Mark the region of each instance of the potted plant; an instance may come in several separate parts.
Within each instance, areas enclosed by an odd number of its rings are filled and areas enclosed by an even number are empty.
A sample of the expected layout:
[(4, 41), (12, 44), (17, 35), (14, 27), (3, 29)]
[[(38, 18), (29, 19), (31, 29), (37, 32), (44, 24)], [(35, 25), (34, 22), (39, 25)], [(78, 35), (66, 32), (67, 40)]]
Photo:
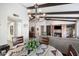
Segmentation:
[(37, 40), (33, 39), (32, 39), (30, 40), (29, 41), (27, 45), (26, 43), (26, 49), (28, 49), (28, 54), (39, 46), (39, 42)]

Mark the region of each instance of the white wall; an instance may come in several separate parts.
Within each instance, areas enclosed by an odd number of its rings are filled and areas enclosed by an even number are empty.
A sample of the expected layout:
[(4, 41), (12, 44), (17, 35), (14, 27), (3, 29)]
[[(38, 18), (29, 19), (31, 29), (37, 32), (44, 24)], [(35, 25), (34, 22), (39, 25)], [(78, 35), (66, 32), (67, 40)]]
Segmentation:
[(78, 37), (79, 39), (79, 20), (77, 20), (76, 25), (76, 37)]
[[(0, 24), (1, 22), (0, 29), (0, 45), (7, 44), (8, 36), (8, 29), (7, 25), (8, 21), (6, 20), (8, 20), (8, 16), (12, 16), (14, 13), (19, 15), (19, 16), (22, 20), (22, 25), (23, 29), (22, 27), (22, 33), (24, 37), (25, 40), (29, 38), (28, 34), (29, 32), (29, 21), (26, 8), (19, 4), (17, 4), (11, 3), (13, 4), (7, 3), (1, 3), (0, 6)], [(24, 26), (25, 23), (26, 26)]]

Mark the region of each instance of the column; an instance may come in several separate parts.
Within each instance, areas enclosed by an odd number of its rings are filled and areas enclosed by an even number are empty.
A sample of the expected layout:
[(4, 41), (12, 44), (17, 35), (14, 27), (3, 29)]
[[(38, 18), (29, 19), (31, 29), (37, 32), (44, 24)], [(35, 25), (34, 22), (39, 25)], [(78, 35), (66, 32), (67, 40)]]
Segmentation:
[(67, 32), (66, 29), (66, 24), (63, 24), (62, 27), (62, 37), (65, 38), (66, 38), (67, 33), (66, 35)]
[(77, 20), (76, 25), (76, 37), (79, 38), (79, 20)]
[(16, 37), (18, 34), (18, 22), (14, 22), (14, 36)]

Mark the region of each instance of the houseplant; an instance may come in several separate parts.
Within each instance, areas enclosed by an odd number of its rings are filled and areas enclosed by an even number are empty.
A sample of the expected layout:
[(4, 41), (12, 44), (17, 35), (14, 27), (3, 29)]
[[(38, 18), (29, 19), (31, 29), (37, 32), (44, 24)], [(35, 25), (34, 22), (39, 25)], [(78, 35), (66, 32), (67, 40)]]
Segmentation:
[(39, 42), (38, 41), (34, 39), (30, 39), (28, 43), (26, 45), (26, 49), (28, 49), (28, 54), (39, 46)]

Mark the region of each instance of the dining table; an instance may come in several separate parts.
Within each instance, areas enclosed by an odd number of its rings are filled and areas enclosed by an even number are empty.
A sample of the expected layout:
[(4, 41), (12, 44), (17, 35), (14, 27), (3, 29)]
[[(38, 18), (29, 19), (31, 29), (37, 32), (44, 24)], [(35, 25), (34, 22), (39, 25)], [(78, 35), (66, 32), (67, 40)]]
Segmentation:
[[(49, 45), (41, 44), (42, 45), (38, 45), (40, 46), (38, 47), (32, 51), (28, 54), (28, 50), (24, 47), (23, 46), (18, 48), (19, 49), (17, 49), (16, 48), (17, 52), (13, 52), (13, 54), (11, 50), (7, 52), (9, 53), (6, 54), (6, 56), (63, 56), (63, 55), (59, 50), (54, 47)], [(20, 51), (18, 51), (19, 50), (20, 48)]]
[(46, 49), (45, 47), (45, 50), (42, 54), (38, 55), (37, 54), (38, 50), (39, 52), (41, 47), (37, 49), (36, 50), (31, 52), (28, 56), (63, 56), (61, 52), (57, 49), (56, 48), (49, 45), (48, 44)]

